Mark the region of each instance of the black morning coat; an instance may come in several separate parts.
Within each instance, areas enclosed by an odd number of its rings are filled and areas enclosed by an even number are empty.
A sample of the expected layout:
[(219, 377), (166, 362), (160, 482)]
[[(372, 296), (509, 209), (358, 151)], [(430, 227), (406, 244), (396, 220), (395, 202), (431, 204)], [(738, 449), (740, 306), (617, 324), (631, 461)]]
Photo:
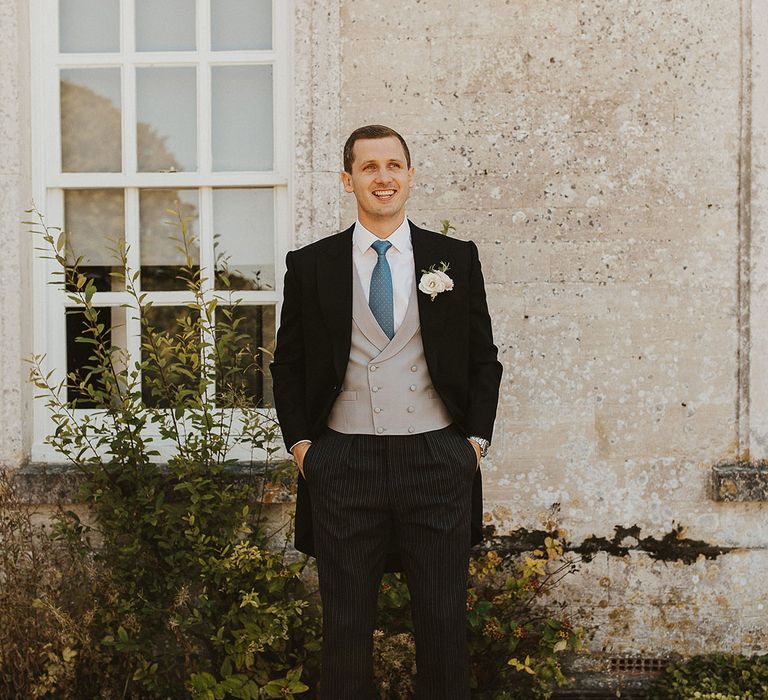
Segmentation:
[[(287, 254), (282, 313), (271, 370), (275, 405), (286, 448), (303, 439), (313, 439), (322, 433), (335, 400), (341, 389), (350, 353), (352, 321), (353, 227)], [(453, 290), (440, 293), (432, 301), (427, 293), (417, 291), (420, 322), (425, 356), (432, 383), (457, 426), (467, 436), (474, 435), (491, 440), (502, 371), (493, 339), (477, 245), (417, 227), (409, 220), (417, 284), (424, 271), (448, 262), (448, 273), (454, 283)], [(304, 478), (299, 477), (295, 521), (295, 547), (304, 553), (314, 554), (310, 497)], [(479, 468), (472, 487), (472, 545), (482, 539), (482, 482)], [(387, 570), (399, 570), (396, 553), (389, 553)]]

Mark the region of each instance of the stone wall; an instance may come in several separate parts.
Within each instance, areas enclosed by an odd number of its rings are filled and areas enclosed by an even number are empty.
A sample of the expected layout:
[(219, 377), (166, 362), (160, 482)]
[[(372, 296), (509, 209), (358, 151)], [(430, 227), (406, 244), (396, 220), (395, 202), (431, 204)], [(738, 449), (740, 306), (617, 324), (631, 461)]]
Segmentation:
[[(739, 0), (588, 0), (484, 0), (468, 4), (455, 0), (382, 3), (358, 0), (339, 3), (308, 0), (298, 3), (297, 41), (302, 42), (302, 28), (313, 27), (312, 65), (298, 65), (296, 103), (300, 153), (316, 151), (314, 186), (323, 197), (297, 200), (298, 244), (329, 233), (323, 226), (338, 216), (340, 227), (354, 220), (354, 202), (333, 181), (344, 137), (361, 123), (385, 123), (403, 132), (412, 147), (418, 180), (408, 212), (416, 223), (435, 229), (448, 218), (459, 236), (479, 245), (505, 376), (492, 453), (483, 467), (488, 521), (512, 538), (539, 530), (540, 514), (560, 502), (560, 519), (576, 548), (589, 541), (605, 545), (561, 593), (592, 632), (592, 651), (649, 655), (722, 650), (757, 652), (768, 644), (768, 558), (764, 503), (714, 501), (710, 484), (713, 465), (757, 456), (754, 427), (767, 424), (766, 402), (749, 405), (764, 384), (750, 369), (750, 315), (766, 323), (765, 302), (749, 285), (749, 272), (765, 262), (750, 219), (752, 32), (764, 32), (767, 13)], [(330, 79), (318, 93), (298, 88), (319, 75)], [(327, 101), (339, 86), (339, 102)]]
[(30, 351), (31, 323), (22, 323), (23, 300), (30, 298), (30, 277), (31, 271), (29, 238), (20, 222), (31, 201), (31, 189), (29, 145), (30, 118), (29, 109), (29, 74), (27, 2), (20, 0), (0, 0), (0, 252), (0, 297), (3, 301), (0, 314), (0, 467), (15, 467), (23, 461), (28, 453), (31, 436), (31, 393), (25, 385), (26, 373), (22, 360)]

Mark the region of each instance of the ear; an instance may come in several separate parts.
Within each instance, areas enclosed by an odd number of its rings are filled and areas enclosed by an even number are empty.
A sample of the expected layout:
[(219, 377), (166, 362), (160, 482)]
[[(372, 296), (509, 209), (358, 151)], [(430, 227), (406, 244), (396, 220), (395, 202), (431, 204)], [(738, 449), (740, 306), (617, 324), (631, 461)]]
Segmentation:
[(342, 183), (346, 192), (351, 193), (354, 191), (352, 181), (351, 175), (345, 171), (341, 171), (340, 175)]
[(408, 183), (409, 187), (413, 187), (415, 180), (415, 169), (416, 168), (412, 167), (408, 169)]

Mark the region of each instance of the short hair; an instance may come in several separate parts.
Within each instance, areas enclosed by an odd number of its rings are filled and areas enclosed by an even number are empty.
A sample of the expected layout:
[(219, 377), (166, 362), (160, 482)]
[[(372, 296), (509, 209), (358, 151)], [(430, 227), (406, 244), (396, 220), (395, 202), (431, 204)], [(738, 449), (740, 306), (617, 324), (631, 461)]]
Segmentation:
[(348, 173), (352, 173), (353, 155), (353, 148), (356, 141), (362, 139), (378, 139), (392, 137), (396, 137), (400, 142), (402, 146), (406, 157), (407, 166), (410, 170), (411, 164), (411, 158), (409, 149), (403, 137), (397, 132), (389, 127), (381, 125), (367, 125), (355, 129), (346, 140), (343, 151), (343, 158), (344, 170)]

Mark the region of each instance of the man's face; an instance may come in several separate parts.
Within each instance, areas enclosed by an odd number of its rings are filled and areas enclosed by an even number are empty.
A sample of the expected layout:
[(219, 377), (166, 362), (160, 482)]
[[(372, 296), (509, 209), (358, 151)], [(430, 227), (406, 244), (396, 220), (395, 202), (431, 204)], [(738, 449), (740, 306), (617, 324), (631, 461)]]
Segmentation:
[(363, 224), (391, 220), (397, 224), (402, 220), (404, 208), (414, 181), (414, 169), (408, 167), (404, 150), (399, 140), (393, 136), (379, 139), (360, 139), (355, 142), (353, 149), (352, 173), (342, 172), (342, 180), (346, 191), (354, 194), (357, 201), (359, 218)]

